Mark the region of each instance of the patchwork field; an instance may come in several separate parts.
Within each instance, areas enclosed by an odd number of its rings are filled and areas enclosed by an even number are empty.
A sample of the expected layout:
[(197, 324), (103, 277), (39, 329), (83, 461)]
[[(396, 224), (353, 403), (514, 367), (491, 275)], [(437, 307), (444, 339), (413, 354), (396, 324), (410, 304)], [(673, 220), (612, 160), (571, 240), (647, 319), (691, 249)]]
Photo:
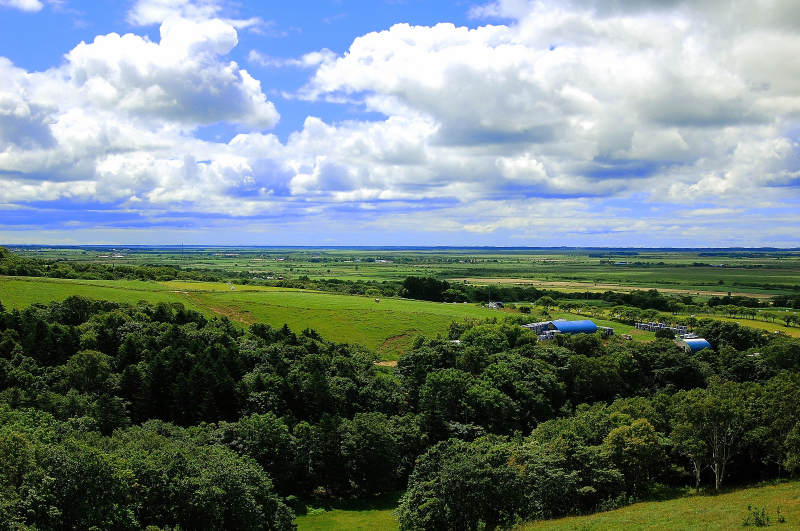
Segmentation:
[(345, 248), (271, 248), (187, 247), (183, 253), (180, 248), (140, 247), (113, 250), (107, 247), (59, 248), (28, 246), (13, 249), (19, 256), (85, 263), (110, 263), (125, 265), (179, 266), (185, 268), (251, 273), (256, 277), (281, 276), (287, 279), (299, 278), (377, 281), (402, 281), (407, 275), (427, 276), (456, 281), (468, 280), (477, 283), (536, 281), (543, 287), (577, 283), (577, 290), (596, 283), (607, 289), (640, 289), (653, 288), (716, 294), (731, 292), (753, 296), (795, 292), (800, 288), (800, 253), (796, 250), (753, 250), (587, 249), (485, 248), (421, 248), (417, 249)]

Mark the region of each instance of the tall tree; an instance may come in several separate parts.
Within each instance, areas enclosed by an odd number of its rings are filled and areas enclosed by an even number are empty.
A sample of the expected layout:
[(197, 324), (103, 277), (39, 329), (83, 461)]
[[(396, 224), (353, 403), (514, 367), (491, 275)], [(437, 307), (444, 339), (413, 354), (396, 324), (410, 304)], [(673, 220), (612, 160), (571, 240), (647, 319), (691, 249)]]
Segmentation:
[(716, 376), (710, 380), (708, 389), (696, 389), (676, 395), (676, 402), (673, 429), (673, 441), (679, 451), (691, 459), (695, 466), (696, 478), (699, 484), (700, 467), (706, 458), (715, 476), (715, 487), (718, 491), (725, 477), (728, 465), (733, 457), (738, 454), (745, 440), (752, 416), (748, 402), (747, 392), (742, 385), (731, 382), (723, 382)]

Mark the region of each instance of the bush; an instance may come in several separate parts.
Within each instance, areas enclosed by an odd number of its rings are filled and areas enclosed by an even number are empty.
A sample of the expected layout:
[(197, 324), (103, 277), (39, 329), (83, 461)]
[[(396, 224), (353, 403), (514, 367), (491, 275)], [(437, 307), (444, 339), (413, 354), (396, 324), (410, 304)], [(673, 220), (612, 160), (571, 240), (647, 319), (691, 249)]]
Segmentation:
[(675, 334), (672, 330), (666, 329), (660, 329), (655, 332), (655, 337), (658, 339), (674, 339), (675, 335)]

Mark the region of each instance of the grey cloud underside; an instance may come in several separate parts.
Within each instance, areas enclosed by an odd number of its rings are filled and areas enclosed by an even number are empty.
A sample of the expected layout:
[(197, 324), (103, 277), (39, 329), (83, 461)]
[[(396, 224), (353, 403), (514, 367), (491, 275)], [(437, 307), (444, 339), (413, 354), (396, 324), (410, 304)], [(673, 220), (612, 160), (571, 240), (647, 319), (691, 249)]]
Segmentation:
[(56, 142), (49, 127), (49, 114), (47, 110), (34, 105), (30, 110), (31, 114), (27, 116), (16, 116), (7, 112), (0, 106), (0, 149), (6, 149), (11, 146), (24, 150), (53, 148)]

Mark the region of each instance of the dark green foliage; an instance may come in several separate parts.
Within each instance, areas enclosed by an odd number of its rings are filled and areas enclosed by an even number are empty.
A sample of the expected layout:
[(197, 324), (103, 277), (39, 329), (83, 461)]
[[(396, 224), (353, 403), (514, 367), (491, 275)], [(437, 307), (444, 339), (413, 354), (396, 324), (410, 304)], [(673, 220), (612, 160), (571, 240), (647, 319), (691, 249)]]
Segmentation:
[(427, 277), (417, 277), (409, 276), (402, 282), (403, 296), (408, 298), (438, 302), (442, 302), (445, 300), (444, 293), (448, 293), (449, 302), (459, 302), (452, 299), (456, 296), (450, 288), (449, 282), (443, 281), (439, 281), (433, 278)]
[(629, 293), (621, 293), (608, 291), (603, 294), (602, 299), (613, 306), (620, 305), (632, 306), (643, 310), (652, 309), (662, 311), (669, 311), (669, 299), (654, 289), (646, 291), (634, 290)]
[(698, 335), (706, 339), (712, 346), (717, 351), (724, 346), (729, 346), (739, 351), (744, 351), (753, 348), (761, 347), (769, 343), (769, 339), (767, 332), (740, 325), (736, 323), (707, 319), (701, 319), (699, 325), (696, 330)]
[(770, 525), (770, 518), (765, 508), (748, 505), (746, 515), (743, 520), (742, 525), (744, 527), (766, 527)]
[(88, 529), (138, 530), (150, 525), (161, 527), (180, 527), (184, 529), (249, 530), (263, 529), (286, 531), (294, 529), (292, 513), (274, 493), (270, 481), (262, 469), (248, 457), (242, 458), (221, 446), (211, 445), (195, 434), (158, 423), (116, 432), (113, 437), (103, 437), (96, 433), (86, 432), (32, 411), (11, 411), (0, 408), (0, 488), (3, 502), (0, 508), (3, 523), (14, 527), (23, 525), (43, 530)]
[(660, 329), (655, 332), (655, 337), (658, 339), (666, 339), (670, 340), (675, 338), (675, 334), (671, 330), (665, 329)]
[(409, 488), (396, 512), (402, 531), (424, 529), (463, 531), (478, 529), (494, 529), (500, 526), (506, 527), (518, 521), (521, 516), (524, 497), (521, 481), (521, 467), (512, 462), (513, 446), (493, 438), (483, 438), (471, 443), (453, 439), (442, 442), (431, 448), (419, 459), (409, 482)]
[(797, 339), (767, 335), (732, 323), (702, 322), (715, 349), (689, 354), (670, 341), (628, 342), (596, 335), (563, 336), (545, 344), (517, 325), (527, 317), (453, 322), (447, 339), (417, 339), (393, 372), (375, 365), (376, 355), (360, 347), (327, 342), (314, 331), (255, 324), (245, 331), (227, 319), (208, 319), (177, 304), (125, 305), (72, 296), (62, 303), (36, 304), (22, 311), (0, 312), (0, 521), (40, 529), (83, 528), (290, 529), (292, 516), (277, 496), (364, 497), (409, 488), (398, 511), (403, 529), (466, 529), (507, 527), (521, 520), (583, 513), (625, 505), (657, 485), (708, 484), (713, 471), (716, 485), (765, 479), (800, 470), (800, 384), (797, 373), (800, 355)]

